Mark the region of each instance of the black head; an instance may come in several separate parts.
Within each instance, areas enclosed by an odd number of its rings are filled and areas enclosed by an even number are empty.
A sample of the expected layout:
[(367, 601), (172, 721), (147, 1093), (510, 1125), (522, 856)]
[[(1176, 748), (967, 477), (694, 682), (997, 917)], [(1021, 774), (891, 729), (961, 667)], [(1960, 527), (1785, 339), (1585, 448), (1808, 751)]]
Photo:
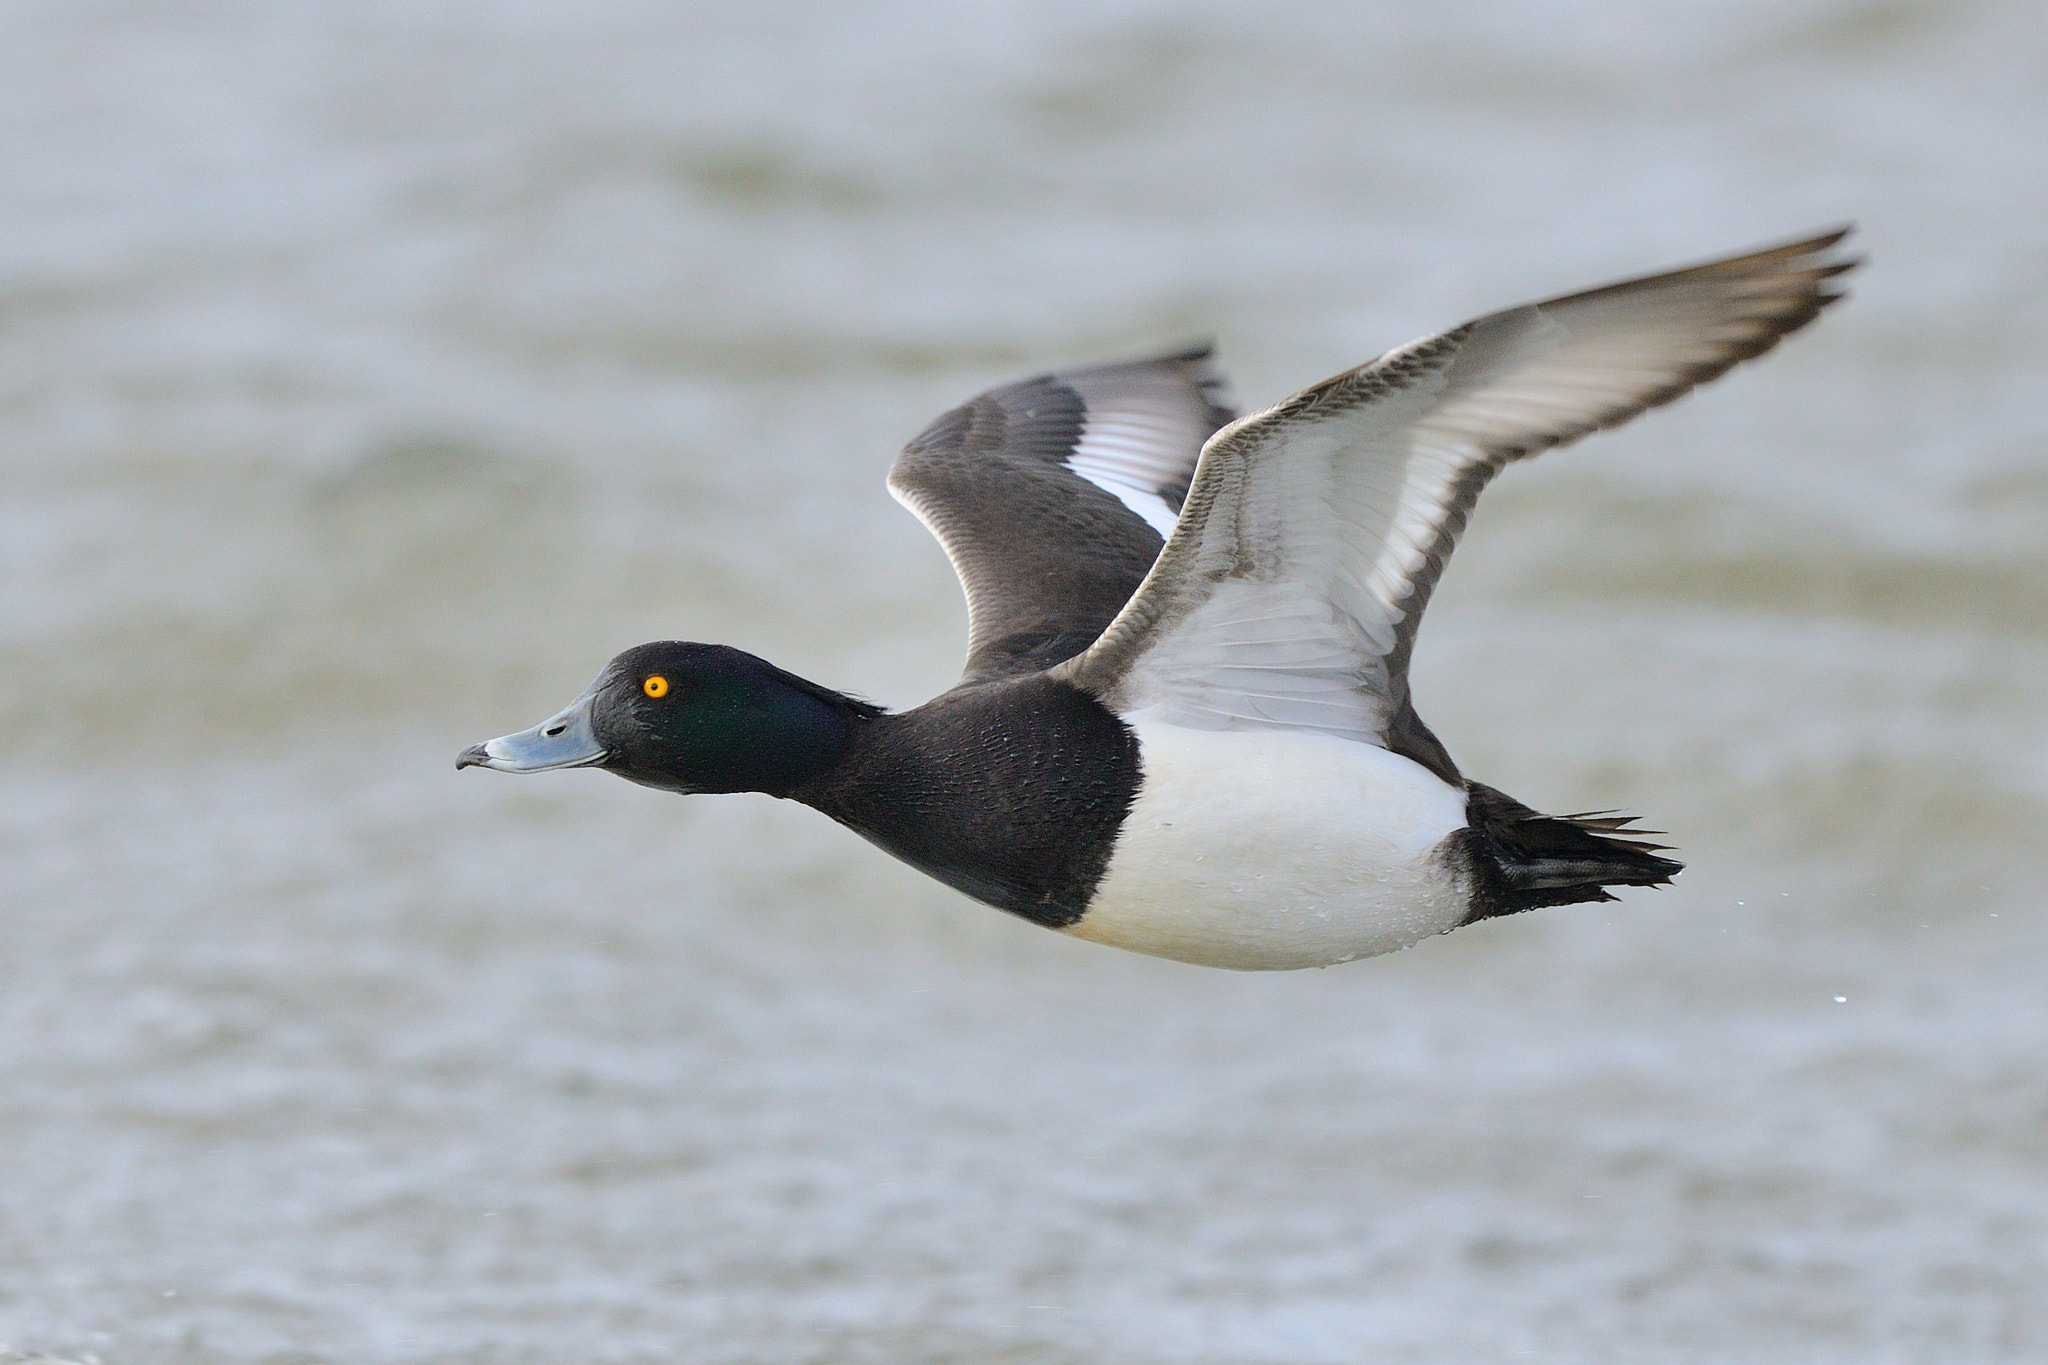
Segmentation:
[(538, 727), (466, 750), (457, 763), (522, 772), (574, 766), (598, 766), (640, 784), (682, 793), (763, 792), (780, 795), (829, 769), (844, 754), (860, 721), (879, 713), (876, 707), (822, 688), (735, 648), (686, 642), (657, 642), (634, 647), (613, 660), (582, 698)]

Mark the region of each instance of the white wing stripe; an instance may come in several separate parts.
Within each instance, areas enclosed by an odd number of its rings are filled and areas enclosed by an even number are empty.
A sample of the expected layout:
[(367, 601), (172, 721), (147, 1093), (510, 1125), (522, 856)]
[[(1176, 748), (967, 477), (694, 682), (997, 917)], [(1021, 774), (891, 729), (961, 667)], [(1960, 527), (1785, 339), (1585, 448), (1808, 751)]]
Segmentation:
[(1162, 407), (1150, 411), (1136, 407), (1089, 414), (1079, 441), (1065, 463), (1071, 471), (1113, 495), (1163, 537), (1170, 535), (1178, 514), (1157, 490), (1176, 481), (1185, 471), (1185, 422), (1176, 411)]

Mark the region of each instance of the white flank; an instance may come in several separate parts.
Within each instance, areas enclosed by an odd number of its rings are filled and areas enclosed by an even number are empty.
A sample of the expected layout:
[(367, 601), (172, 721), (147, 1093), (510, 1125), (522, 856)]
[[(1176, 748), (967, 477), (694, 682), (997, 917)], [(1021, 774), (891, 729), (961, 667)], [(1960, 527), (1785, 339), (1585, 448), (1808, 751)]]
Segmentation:
[(1469, 910), (1466, 892), (1434, 855), (1444, 838), (1466, 824), (1466, 796), (1410, 760), (1376, 746), (1309, 731), (1189, 729), (1141, 711), (1125, 717), (1140, 737), (1143, 782), (1088, 913), (1066, 933), (1143, 953), (1214, 967), (1271, 970), (1325, 966), (1392, 951), (1455, 927)]

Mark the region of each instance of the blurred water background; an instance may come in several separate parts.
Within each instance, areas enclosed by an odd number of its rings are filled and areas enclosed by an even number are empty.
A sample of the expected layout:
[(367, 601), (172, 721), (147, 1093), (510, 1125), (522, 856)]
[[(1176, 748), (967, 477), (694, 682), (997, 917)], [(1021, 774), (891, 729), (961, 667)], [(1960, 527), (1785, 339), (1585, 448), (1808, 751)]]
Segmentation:
[[(1218, 1365), (1479, 1361), (1933, 1363), (2048, 1359), (2048, 411), (2048, 13), (2033, 0), (1186, 4), (107, 3), (14, 1), (0, 11), (0, 1356), (155, 1362), (807, 1362)], [(893, 451), (936, 413), (995, 381), (1210, 335), (1251, 406), (1475, 312), (1854, 219), (1874, 262), (1821, 326), (1676, 408), (1508, 474), (1488, 496), (1434, 606), (1416, 665), (1421, 708), (1470, 772), (1544, 808), (1643, 811), (1692, 865), (1676, 889), (1496, 922), (1350, 968), (1269, 977), (1205, 971), (1065, 940), (960, 899), (803, 809), (753, 797), (678, 801), (599, 775), (456, 774), (456, 749), (550, 714), (623, 645), (665, 636), (734, 642), (821, 681), (906, 706), (955, 677), (965, 614), (942, 552), (881, 488)]]

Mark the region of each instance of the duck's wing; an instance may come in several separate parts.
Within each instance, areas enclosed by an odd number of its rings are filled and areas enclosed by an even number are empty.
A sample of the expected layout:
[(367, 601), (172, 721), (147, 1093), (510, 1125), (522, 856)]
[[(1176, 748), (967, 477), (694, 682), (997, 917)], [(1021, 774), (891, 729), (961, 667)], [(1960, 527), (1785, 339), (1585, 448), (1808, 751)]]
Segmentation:
[(1456, 769), (1408, 705), (1407, 666), (1423, 608), (1483, 487), (1505, 464), (1626, 420), (1764, 352), (1839, 296), (1829, 282), (1854, 264), (1834, 251), (1845, 229), (1771, 249), (1500, 312), (1397, 349), (1221, 429), (1206, 445), (1176, 528), (1141, 588), (1094, 644), (1060, 671), (1122, 712), (1155, 707), (1172, 723), (1201, 728), (1277, 727), (1317, 730), (1393, 748), (1456, 782)]
[(1232, 417), (1205, 346), (1171, 356), (1049, 375), (991, 390), (942, 416), (907, 446), (890, 470), (889, 489), (940, 540), (962, 584), (970, 612), (967, 681), (1045, 669), (1085, 649), (1118, 614), (1150, 569), (1181, 508), (1203, 442)]

